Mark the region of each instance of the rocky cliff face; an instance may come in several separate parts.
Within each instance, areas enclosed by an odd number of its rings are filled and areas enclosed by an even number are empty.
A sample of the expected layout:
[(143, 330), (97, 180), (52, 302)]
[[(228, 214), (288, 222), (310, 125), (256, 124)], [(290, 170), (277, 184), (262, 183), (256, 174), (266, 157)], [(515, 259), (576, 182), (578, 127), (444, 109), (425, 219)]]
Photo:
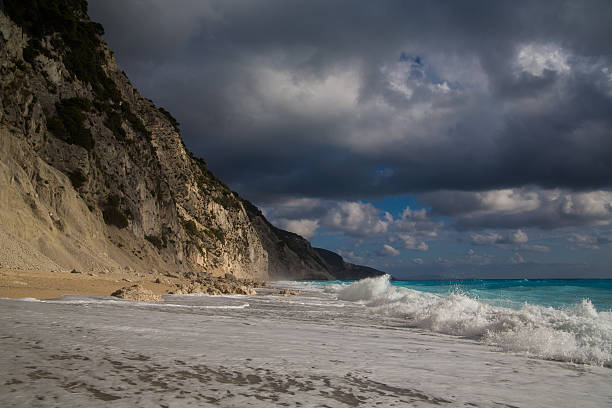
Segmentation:
[(329, 267), (330, 274), (337, 280), (357, 280), (369, 277), (384, 275), (386, 273), (370, 267), (352, 264), (344, 261), (344, 259), (339, 255), (331, 251), (321, 248), (313, 248), (316, 253), (322, 258)]
[(272, 227), (258, 210), (242, 200), (208, 170), (204, 160), (194, 157), (185, 147), (179, 135), (179, 125), (169, 113), (138, 93), (117, 66), (111, 52), (101, 38), (104, 28), (88, 19), (84, 0), (4, 0), (4, 9), (0, 15), (0, 177), (0, 251), (5, 254), (0, 260), (0, 267), (23, 267), (23, 262), (9, 255), (16, 248), (26, 248), (33, 267), (39, 263), (59, 269), (116, 270), (123, 268), (165, 271), (188, 270), (221, 274), (230, 273), (243, 278), (333, 278), (330, 266), (300, 236)]
[(256, 206), (245, 200), (243, 204), (261, 242), (268, 254), (268, 261), (269, 275), (274, 279), (280, 280), (285, 279), (309, 279), (324, 280), (335, 279), (331, 273), (329, 265), (316, 253), (307, 240), (296, 234), (276, 228), (267, 220)]
[(248, 201), (243, 200), (243, 204), (262, 244), (268, 253), (268, 272), (271, 278), (279, 280), (284, 279), (335, 280), (356, 280), (368, 277), (384, 275), (386, 273), (375, 269), (345, 262), (341, 256), (331, 251), (320, 248), (313, 248), (307, 240), (297, 234), (279, 229), (268, 222), (259, 209)]

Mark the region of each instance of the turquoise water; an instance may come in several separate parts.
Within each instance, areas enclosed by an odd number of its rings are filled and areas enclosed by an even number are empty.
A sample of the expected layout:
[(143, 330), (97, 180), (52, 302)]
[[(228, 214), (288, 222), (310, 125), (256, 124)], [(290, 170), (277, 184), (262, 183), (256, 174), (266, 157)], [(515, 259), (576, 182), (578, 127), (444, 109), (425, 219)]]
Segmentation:
[[(392, 286), (401, 287), (444, 296), (453, 293), (458, 293), (491, 305), (520, 309), (526, 303), (542, 306), (558, 308), (566, 307), (580, 303), (584, 299), (589, 299), (597, 311), (612, 312), (612, 279), (574, 280), (543, 280), (459, 280), (437, 281), (391, 281)], [(319, 281), (315, 283), (324, 285), (329, 284), (348, 283), (337, 281), (328, 282)]]
[(584, 299), (589, 299), (597, 311), (612, 311), (612, 280), (469, 280), (467, 281), (392, 281), (391, 285), (442, 295), (453, 293), (461, 293), (489, 304), (517, 309), (526, 302), (533, 305), (548, 306), (556, 308), (566, 307), (579, 303)]

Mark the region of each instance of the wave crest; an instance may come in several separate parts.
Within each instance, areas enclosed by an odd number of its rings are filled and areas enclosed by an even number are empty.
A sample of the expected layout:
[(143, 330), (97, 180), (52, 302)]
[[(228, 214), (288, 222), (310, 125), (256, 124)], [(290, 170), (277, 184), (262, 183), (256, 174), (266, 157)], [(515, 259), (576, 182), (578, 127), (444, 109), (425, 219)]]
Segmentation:
[(405, 318), (409, 326), (427, 329), (435, 332), (474, 338), (490, 345), (497, 346), (506, 351), (517, 352), (541, 358), (582, 363), (612, 367), (612, 312), (598, 312), (588, 299), (567, 308), (557, 309), (525, 303), (519, 310), (489, 305), (457, 291), (447, 296), (442, 296), (390, 285), (389, 275), (379, 277), (367, 278), (348, 285), (330, 285), (326, 290), (336, 294), (339, 300), (358, 302), (370, 308), (375, 312), (390, 316)]

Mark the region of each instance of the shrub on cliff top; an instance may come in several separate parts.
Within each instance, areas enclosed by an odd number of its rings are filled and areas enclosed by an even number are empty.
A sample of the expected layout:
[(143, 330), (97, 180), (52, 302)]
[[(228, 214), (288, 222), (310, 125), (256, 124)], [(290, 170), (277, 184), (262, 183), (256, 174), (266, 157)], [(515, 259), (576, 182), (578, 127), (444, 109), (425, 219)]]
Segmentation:
[(240, 201), (234, 195), (231, 191), (226, 190), (222, 190), (221, 196), (214, 196), (212, 200), (219, 204), (227, 210), (241, 210)]
[(161, 114), (162, 113), (170, 122), (174, 128), (177, 132), (180, 132), (180, 124), (167, 110), (162, 107), (157, 108)]

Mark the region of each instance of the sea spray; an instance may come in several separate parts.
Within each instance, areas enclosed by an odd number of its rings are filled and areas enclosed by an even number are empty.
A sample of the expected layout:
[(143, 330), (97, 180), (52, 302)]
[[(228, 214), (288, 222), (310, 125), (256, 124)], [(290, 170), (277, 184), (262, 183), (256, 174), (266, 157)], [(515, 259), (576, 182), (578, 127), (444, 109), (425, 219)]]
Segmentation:
[(591, 364), (612, 367), (612, 312), (598, 312), (587, 298), (569, 307), (559, 308), (548, 307), (526, 303), (518, 310), (487, 304), (458, 290), (444, 296), (391, 285), (387, 276), (368, 278), (349, 284), (335, 284), (326, 286), (324, 291), (334, 293), (339, 300), (357, 302), (370, 308), (375, 313), (404, 318), (408, 326), (422, 328), (440, 333), (470, 337), (511, 352), (517, 352), (540, 358)]

